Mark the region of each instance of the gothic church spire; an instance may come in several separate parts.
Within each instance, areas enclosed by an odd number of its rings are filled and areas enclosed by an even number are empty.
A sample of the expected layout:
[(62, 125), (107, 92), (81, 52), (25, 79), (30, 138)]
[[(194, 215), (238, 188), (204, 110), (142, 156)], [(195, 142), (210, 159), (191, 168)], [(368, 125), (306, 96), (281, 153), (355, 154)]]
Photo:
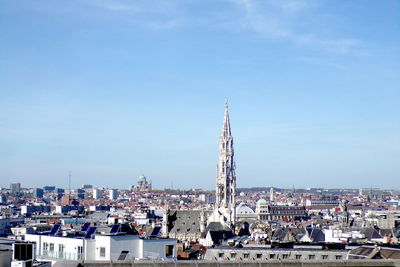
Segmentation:
[(225, 111), (222, 129), (221, 132), (219, 148), (219, 155), (217, 167), (216, 188), (216, 193), (215, 216), (218, 215), (216, 220), (229, 226), (234, 225), (236, 220), (235, 202), (236, 190), (236, 181), (234, 156), (233, 139), (231, 131), (227, 100), (225, 103)]

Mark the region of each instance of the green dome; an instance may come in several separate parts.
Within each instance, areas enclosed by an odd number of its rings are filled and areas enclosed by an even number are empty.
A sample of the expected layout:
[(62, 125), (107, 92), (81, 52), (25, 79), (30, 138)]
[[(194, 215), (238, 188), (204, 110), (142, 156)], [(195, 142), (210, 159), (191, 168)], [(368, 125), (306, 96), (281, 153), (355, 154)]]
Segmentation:
[(143, 175), (142, 174), (139, 178), (139, 180), (146, 180), (146, 177)]
[(264, 199), (262, 198), (257, 201), (257, 205), (266, 205), (267, 203), (268, 202)]

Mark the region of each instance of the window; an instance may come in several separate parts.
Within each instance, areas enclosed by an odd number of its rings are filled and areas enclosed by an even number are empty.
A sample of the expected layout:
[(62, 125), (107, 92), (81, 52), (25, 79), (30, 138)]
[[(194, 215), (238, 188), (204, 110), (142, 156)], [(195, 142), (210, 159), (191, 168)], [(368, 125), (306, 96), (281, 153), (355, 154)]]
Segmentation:
[(49, 249), (50, 251), (54, 251), (54, 243), (50, 243)]
[(237, 254), (238, 253), (231, 253), (231, 258), (236, 258)]
[(261, 253), (257, 253), (256, 256), (257, 259), (261, 259), (262, 258), (262, 254)]
[(322, 255), (322, 259), (324, 260), (328, 259), (328, 255)]
[(336, 260), (341, 260), (342, 259), (342, 255), (337, 255), (335, 256)]
[(129, 251), (121, 251), (121, 253), (118, 259), (119, 260), (125, 260), (127, 256), (129, 253)]
[(310, 260), (314, 260), (315, 259), (315, 255), (308, 255), (308, 259)]
[(269, 255), (270, 259), (275, 259), (275, 254), (271, 254)]
[(244, 259), (248, 259), (250, 255), (249, 253), (244, 253), (243, 256)]
[(83, 255), (84, 251), (83, 246), (79, 246), (77, 247), (78, 249), (78, 260), (79, 260), (83, 259)]
[(174, 253), (174, 245), (166, 245), (165, 248), (165, 256), (168, 257), (173, 257)]
[(43, 250), (48, 250), (48, 243), (44, 242), (43, 245)]
[(218, 255), (219, 258), (223, 258), (224, 254), (223, 252), (219, 252)]
[(105, 257), (106, 252), (106, 248), (104, 247), (100, 247), (100, 257)]
[(283, 254), (282, 257), (282, 259), (288, 259), (288, 254)]
[(302, 255), (297, 255), (294, 257), (298, 260), (300, 260), (302, 257)]
[(64, 256), (64, 252), (65, 246), (63, 244), (59, 244), (58, 247), (58, 253), (59, 257), (63, 258)]

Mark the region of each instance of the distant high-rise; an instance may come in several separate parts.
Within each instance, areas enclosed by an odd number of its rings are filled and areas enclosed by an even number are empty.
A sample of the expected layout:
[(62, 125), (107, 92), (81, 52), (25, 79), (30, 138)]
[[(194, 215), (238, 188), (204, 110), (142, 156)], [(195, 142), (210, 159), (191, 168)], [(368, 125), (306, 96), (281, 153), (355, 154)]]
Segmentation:
[(42, 190), (44, 189), (39, 188), (35, 188), (33, 191), (33, 197), (36, 198), (43, 198), (44, 191)]
[(81, 189), (78, 189), (74, 190), (76, 193), (76, 198), (81, 199), (85, 199), (85, 190)]
[(21, 184), (19, 183), (11, 183), (10, 186), (11, 192), (12, 194), (19, 193), (21, 190)]
[(2, 194), (0, 194), (0, 203), (3, 204), (7, 204), (7, 199), (6, 195)]
[(236, 194), (236, 181), (234, 156), (233, 139), (231, 132), (230, 121), (227, 102), (226, 101), (224, 119), (220, 137), (219, 152), (219, 157), (217, 166), (216, 189), (216, 200), (214, 212), (210, 218), (210, 221), (216, 221), (231, 227), (235, 224), (236, 220), (235, 198)]
[(100, 199), (101, 197), (101, 190), (97, 189), (93, 189), (93, 199)]
[[(56, 197), (58, 200), (62, 198), (64, 196), (65, 190), (61, 188), (55, 188), (54, 191), (56, 195)], [(69, 195), (69, 199), (71, 198)], [(67, 193), (69, 194), (72, 192)]]
[(57, 188), (54, 186), (44, 186), (43, 189), (45, 191), (53, 191)]
[(109, 192), (109, 199), (112, 200), (116, 200), (118, 196), (118, 193), (116, 189), (110, 189)]

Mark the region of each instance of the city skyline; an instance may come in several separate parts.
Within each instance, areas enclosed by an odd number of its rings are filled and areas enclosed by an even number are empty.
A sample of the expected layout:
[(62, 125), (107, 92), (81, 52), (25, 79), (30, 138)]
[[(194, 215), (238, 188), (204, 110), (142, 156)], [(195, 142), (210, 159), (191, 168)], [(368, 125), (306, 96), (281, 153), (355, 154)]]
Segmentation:
[(229, 98), (235, 150), (237, 188), (268, 186), (287, 188), (323, 187), (328, 188), (398, 188), (400, 153), (400, 49), (399, 1), (356, 1), (352, 2), (304, 1), (188, 1), (152, 2), (152, 6), (142, 1), (68, 1), (64, 6), (51, 1), (38, 1), (21, 4), (14, 1), (0, 0), (3, 33), (0, 60), (0, 186), (8, 187), (11, 182), (21, 182), (23, 187), (38, 187), (49, 185), (68, 188), (68, 171), (72, 171), (72, 187), (88, 184), (128, 189), (142, 173), (152, 180), (154, 188), (192, 188), (215, 189), (215, 164), (218, 158), (218, 142), (224, 98)]

